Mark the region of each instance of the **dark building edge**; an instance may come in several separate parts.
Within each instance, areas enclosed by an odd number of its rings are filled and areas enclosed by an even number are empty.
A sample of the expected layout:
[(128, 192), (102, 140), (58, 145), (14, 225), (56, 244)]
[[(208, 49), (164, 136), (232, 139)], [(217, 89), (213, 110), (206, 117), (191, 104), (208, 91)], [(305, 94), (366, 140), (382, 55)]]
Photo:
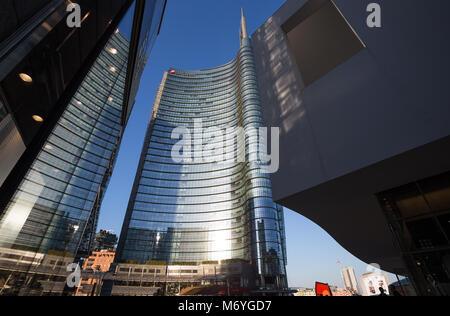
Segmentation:
[(105, 32), (76, 75), (64, 92), (62, 96), (57, 103), (54, 109), (46, 119), (41, 129), (32, 142), (27, 148), (12, 170), (3, 184), (0, 188), (0, 214), (3, 214), (8, 203), (27, 172), (29, 167), (35, 159), (52, 131), (57, 122), (67, 107), (69, 103), (103, 49), (127, 12), (134, 0), (128, 0), (127, 4), (122, 8), (108, 27)]

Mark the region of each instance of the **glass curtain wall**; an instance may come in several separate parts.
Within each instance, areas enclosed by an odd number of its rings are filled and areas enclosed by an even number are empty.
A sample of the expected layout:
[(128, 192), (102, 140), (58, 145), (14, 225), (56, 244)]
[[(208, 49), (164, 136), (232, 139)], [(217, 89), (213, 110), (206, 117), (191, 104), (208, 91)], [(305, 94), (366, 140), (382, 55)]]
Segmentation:
[(64, 288), (67, 264), (72, 263), (89, 221), (96, 221), (96, 215), (103, 193), (111, 172), (122, 132), (122, 106), (128, 58), (129, 41), (118, 31), (111, 38), (60, 119), (5, 210), (0, 220), (0, 295), (21, 295), (58, 293)]
[[(227, 132), (234, 131), (239, 127), (247, 129), (263, 127), (251, 40), (244, 37), (237, 57), (229, 63), (213, 69), (194, 71), (174, 69), (165, 74), (155, 105), (144, 146), (141, 160), (119, 244), (117, 260), (125, 264), (151, 264), (157, 262), (170, 265), (200, 265), (205, 263), (242, 261), (253, 264), (256, 284), (262, 287), (267, 284), (285, 283), (285, 243), (283, 210), (273, 203), (270, 176), (261, 171), (261, 167), (257, 162), (236, 163), (238, 149), (235, 139), (223, 141), (214, 137), (215, 133), (197, 129), (193, 120), (201, 120), (204, 129), (213, 127)], [(229, 153), (221, 163), (207, 162), (220, 160), (221, 154), (210, 154), (204, 162), (195, 161), (176, 163), (172, 158), (172, 149), (179, 139), (172, 139), (172, 131), (177, 127), (188, 128), (194, 143), (208, 138), (208, 144), (218, 143)], [(246, 153), (258, 152), (258, 134), (248, 133), (246, 140)], [(193, 156), (203, 155), (193, 147)]]

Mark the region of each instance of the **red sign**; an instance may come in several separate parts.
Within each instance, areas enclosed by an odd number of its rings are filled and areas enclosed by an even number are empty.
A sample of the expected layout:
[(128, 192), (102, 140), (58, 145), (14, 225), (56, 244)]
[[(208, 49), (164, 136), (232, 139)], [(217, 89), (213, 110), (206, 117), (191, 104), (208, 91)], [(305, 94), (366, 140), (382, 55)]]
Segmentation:
[(175, 70), (170, 70), (171, 75), (172, 74), (175, 74), (176, 73)]
[(316, 282), (316, 296), (332, 296), (332, 292), (328, 284), (327, 284)]

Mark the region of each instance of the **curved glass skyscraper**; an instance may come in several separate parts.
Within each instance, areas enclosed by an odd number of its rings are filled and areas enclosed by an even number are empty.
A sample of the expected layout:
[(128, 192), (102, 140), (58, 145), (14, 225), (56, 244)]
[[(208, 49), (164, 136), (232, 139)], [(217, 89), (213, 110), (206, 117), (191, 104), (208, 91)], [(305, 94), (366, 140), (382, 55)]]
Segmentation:
[[(227, 270), (225, 265), (239, 263), (244, 266), (238, 271), (246, 276), (240, 285), (255, 288), (272, 286), (276, 288), (286, 287), (285, 260), (285, 245), (283, 211), (272, 200), (270, 176), (262, 171), (258, 162), (239, 162), (239, 137), (226, 137), (243, 127), (246, 131), (245, 146), (247, 157), (258, 150), (258, 135), (253, 130), (263, 126), (251, 41), (247, 34), (245, 19), (242, 14), (241, 44), (238, 56), (232, 61), (220, 67), (201, 71), (172, 70), (165, 74), (156, 99), (124, 225), (119, 244), (117, 259), (122, 268), (128, 264), (166, 266), (167, 275), (174, 273), (200, 275), (204, 281), (213, 266), (216, 278), (219, 271), (229, 271), (224, 275), (230, 275), (231, 268)], [(181, 143), (192, 149), (182, 161), (174, 160), (173, 152), (180, 139), (172, 136), (175, 129), (186, 131)], [(205, 147), (216, 149), (205, 151)], [(119, 271), (129, 271), (128, 267)]]

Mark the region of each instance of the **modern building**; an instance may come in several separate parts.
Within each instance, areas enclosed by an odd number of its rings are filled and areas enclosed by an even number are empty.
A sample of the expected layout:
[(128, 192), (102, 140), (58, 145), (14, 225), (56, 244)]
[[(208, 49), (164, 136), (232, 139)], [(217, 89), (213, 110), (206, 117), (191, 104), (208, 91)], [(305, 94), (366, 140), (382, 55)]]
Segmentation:
[[(17, 1), (8, 0), (2, 2), (2, 8), (0, 12), (0, 134), (0, 192), (2, 207), (6, 205), (59, 118), (100, 53), (126, 15), (132, 19), (122, 32), (131, 43), (129, 65), (130, 70), (127, 74), (123, 121), (126, 122), (132, 108), (142, 69), (159, 29), (165, 0), (109, 0), (75, 1), (53, 0)], [(68, 4), (80, 4), (81, 27), (69, 27), (67, 23), (69, 18)]]
[(314, 289), (304, 288), (299, 288), (294, 294), (295, 297), (315, 297), (316, 295), (315, 291)]
[[(450, 43), (444, 39), (450, 36), (448, 15), (450, 2), (443, 0), (434, 1), (414, 0), (403, 3), (397, 1), (289, 0), (252, 35), (264, 120), (267, 126), (280, 127), (280, 170), (272, 175), (273, 197), (276, 202), (305, 216), (323, 228), (346, 249), (365, 262), (379, 264), (382, 270), (409, 276), (419, 295), (450, 294), (450, 222), (450, 109), (447, 95)], [(380, 13), (381, 27), (373, 27), (374, 10)]]
[(345, 288), (347, 290), (354, 294), (358, 294), (359, 290), (355, 272), (353, 268), (354, 267), (346, 267), (341, 270), (341, 272)]
[[(81, 28), (69, 29), (65, 21), (67, 1), (35, 1), (36, 6), (42, 4), (41, 9), (34, 12), (3, 41), (0, 59), (2, 102), (7, 111), (2, 110), (1, 137), (0, 155), (2, 179), (0, 193), (0, 295), (61, 295), (68, 277), (67, 266), (90, 251), (96, 231), (100, 205), (114, 165), (123, 132), (133, 104), (143, 66), (160, 27), (165, 1), (99, 1), (80, 1), (83, 16)], [(6, 6), (5, 12), (23, 14), (17, 6)]]
[(97, 251), (92, 252), (92, 255), (88, 257), (84, 264), (83, 268), (83, 272), (80, 284), (77, 288), (75, 295), (78, 296), (97, 296), (100, 294), (101, 286), (103, 279), (104, 273), (108, 272), (112, 263), (114, 262), (115, 253), (107, 250)]
[[(126, 216), (118, 246), (116, 271), (126, 273), (128, 279), (117, 284), (125, 285), (146, 283), (148, 287), (159, 286), (164, 294), (181, 293), (182, 289), (194, 285), (222, 284), (232, 288), (246, 289), (257, 295), (259, 290), (276, 294), (287, 288), (285, 240), (283, 210), (273, 202), (269, 175), (263, 172), (258, 162), (240, 162), (236, 159), (242, 148), (248, 153), (256, 152), (258, 139), (256, 134), (247, 133), (244, 146), (240, 147), (238, 137), (225, 140), (215, 135), (223, 133), (235, 134), (239, 127), (250, 130), (262, 126), (262, 120), (251, 40), (248, 36), (245, 19), (242, 13), (241, 32), (241, 43), (238, 56), (227, 64), (211, 69), (192, 71), (173, 69), (165, 73), (156, 98)], [(176, 161), (172, 155), (179, 138), (172, 138), (175, 128), (182, 128), (193, 137), (185, 140), (184, 144), (194, 143), (192, 156)], [(220, 151), (205, 151), (204, 139), (223, 148), (224, 157)], [(175, 291), (167, 291), (171, 284), (175, 284)], [(201, 120), (203, 129), (197, 127)]]

